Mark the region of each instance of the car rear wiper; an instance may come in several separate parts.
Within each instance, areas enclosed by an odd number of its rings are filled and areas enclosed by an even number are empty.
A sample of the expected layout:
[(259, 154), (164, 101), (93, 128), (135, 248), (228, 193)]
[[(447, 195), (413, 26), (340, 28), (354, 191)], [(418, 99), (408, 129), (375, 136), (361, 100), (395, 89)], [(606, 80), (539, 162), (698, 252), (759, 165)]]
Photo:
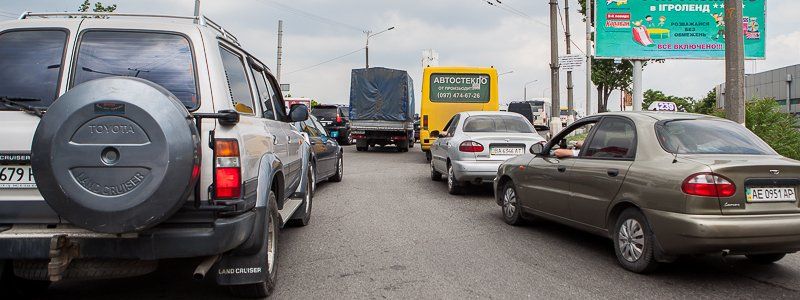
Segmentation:
[(10, 107), (16, 108), (27, 113), (37, 116), (40, 118), (44, 116), (44, 111), (40, 108), (25, 104), (21, 102), (41, 101), (40, 99), (30, 98), (17, 98), (0, 96), (0, 103), (4, 104), (5, 106)]

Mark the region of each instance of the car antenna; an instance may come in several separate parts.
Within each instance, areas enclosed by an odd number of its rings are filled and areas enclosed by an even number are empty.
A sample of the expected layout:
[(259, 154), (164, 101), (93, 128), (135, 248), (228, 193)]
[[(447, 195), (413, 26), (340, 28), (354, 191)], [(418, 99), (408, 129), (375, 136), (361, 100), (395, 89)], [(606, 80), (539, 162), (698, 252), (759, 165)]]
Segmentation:
[(678, 160), (677, 159), (680, 148), (680, 147), (679, 143), (676, 147), (676, 152), (675, 150), (674, 157), (672, 163), (674, 164), (678, 162)]

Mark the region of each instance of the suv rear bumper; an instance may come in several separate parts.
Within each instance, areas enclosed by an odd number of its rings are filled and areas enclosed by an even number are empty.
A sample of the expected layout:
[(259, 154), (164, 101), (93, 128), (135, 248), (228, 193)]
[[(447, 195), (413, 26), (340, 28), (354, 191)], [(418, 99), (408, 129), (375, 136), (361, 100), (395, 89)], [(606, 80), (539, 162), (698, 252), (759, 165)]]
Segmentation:
[(50, 228), (21, 225), (0, 227), (0, 259), (48, 259), (51, 239), (55, 235), (66, 235), (69, 240), (77, 244), (79, 248), (79, 258), (106, 258), (150, 260), (159, 259), (207, 256), (223, 253), (233, 249), (244, 243), (250, 237), (258, 216), (253, 210), (234, 217), (216, 219), (212, 222), (206, 223), (180, 224), (163, 224), (136, 234), (111, 235), (97, 233), (77, 228)]
[(800, 251), (800, 214), (750, 215), (691, 215), (651, 210), (644, 210), (659, 243), (664, 252), (671, 255), (714, 253), (727, 251), (731, 254), (787, 253)]

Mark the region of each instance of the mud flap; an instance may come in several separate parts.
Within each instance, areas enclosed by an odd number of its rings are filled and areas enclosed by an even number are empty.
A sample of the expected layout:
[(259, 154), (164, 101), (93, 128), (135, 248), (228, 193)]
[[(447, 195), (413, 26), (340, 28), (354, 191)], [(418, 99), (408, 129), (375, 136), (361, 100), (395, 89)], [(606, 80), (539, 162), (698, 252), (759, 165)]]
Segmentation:
[(267, 263), (267, 242), (265, 230), (267, 230), (266, 222), (267, 210), (265, 207), (258, 207), (256, 223), (254, 222), (254, 229), (250, 238), (238, 248), (223, 255), (212, 271), (215, 276), (218, 285), (238, 285), (262, 282), (266, 280), (269, 271)]

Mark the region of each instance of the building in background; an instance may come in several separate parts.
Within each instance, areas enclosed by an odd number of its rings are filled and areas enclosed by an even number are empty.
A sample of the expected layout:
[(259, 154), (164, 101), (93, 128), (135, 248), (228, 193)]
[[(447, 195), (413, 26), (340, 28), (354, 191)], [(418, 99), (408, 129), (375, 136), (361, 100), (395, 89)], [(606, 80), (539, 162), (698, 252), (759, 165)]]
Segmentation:
[[(745, 94), (749, 100), (755, 98), (773, 98), (781, 105), (784, 112), (788, 112), (800, 114), (800, 86), (797, 81), (800, 81), (800, 64), (777, 69), (754, 74), (747, 74), (745, 80)], [(725, 95), (725, 83), (716, 86), (717, 96), (717, 107), (720, 108), (724, 107)], [(786, 104), (791, 102), (790, 106)]]

